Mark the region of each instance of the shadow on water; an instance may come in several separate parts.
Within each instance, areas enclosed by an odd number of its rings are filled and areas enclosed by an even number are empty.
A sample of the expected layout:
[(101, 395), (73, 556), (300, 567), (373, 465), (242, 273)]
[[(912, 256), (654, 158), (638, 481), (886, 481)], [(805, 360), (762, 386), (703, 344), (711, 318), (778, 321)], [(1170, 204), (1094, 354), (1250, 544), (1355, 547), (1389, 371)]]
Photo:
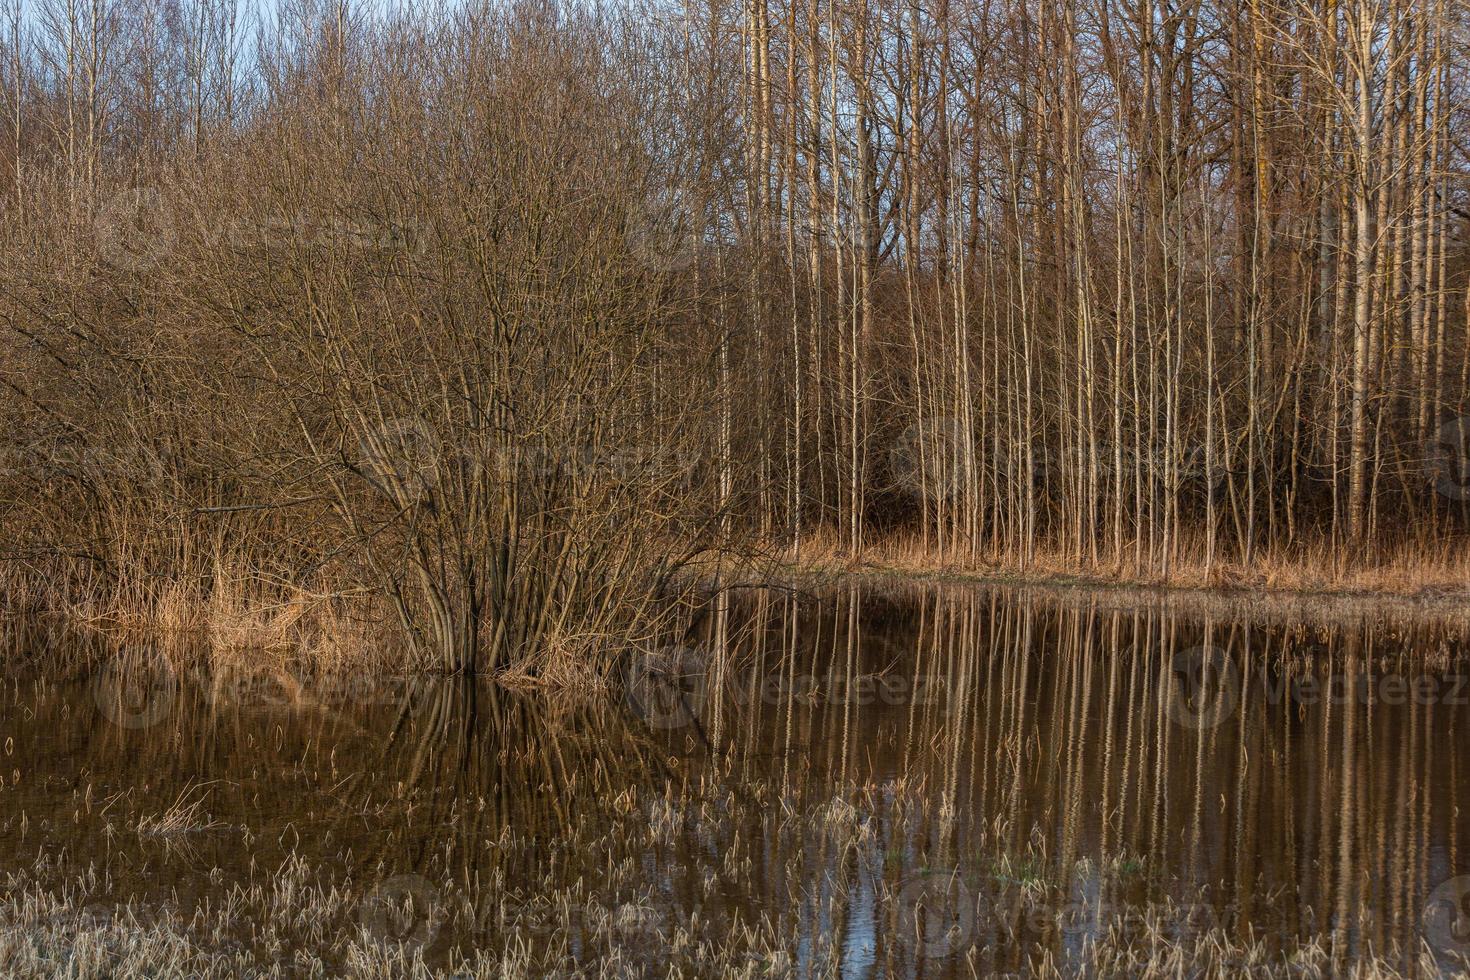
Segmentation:
[(188, 650), (97, 647), (74, 656), (101, 664), (73, 682), (13, 677), (4, 689), (0, 856), (12, 890), (78, 889), (92, 908), (172, 909), (208, 940), (277, 966), (306, 949), (332, 969), (353, 969), (364, 943), (408, 944), (425, 963), (520, 972), (660, 972), (933, 976), (994, 972), (1162, 973), (1210, 955), (1219, 969), (1339, 970), (1355, 964), (1422, 974), (1452, 969), (1470, 953), (1470, 818), (1463, 810), (1470, 680), (1466, 625), (1371, 616), (1316, 624), (1201, 615), (972, 589), (872, 592), (853, 589), (818, 598), (756, 594), (720, 603), (685, 643), (631, 656), (622, 695), (562, 704), (480, 682), (420, 677), (297, 678), (258, 662), (196, 669)]

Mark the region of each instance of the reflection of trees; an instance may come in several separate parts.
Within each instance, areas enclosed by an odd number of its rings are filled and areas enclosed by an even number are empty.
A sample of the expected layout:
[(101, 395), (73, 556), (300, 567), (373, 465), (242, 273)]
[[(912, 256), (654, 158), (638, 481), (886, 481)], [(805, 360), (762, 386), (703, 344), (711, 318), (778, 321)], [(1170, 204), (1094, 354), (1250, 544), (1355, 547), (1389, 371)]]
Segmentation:
[[(784, 939), (881, 934), (905, 876), (923, 867), (957, 874), (991, 911), (989, 969), (1010, 969), (1026, 949), (1065, 943), (1068, 934), (1036, 923), (1034, 908), (1159, 908), (1169, 902), (1238, 936), (1250, 928), (1271, 942), (1318, 939), (1340, 958), (1415, 944), (1425, 895), (1461, 870), (1467, 818), (1457, 807), (1466, 775), (1457, 733), (1470, 711), (1447, 682), (1431, 697), (1385, 698), (1385, 678), (1465, 673), (1464, 627), (1371, 617), (1314, 627), (1144, 607), (1126, 610), (1006, 591), (934, 590), (917, 596), (852, 589), (823, 598), (743, 594), (700, 622), (685, 640), (708, 654), (707, 742), (690, 729), (651, 730), (617, 697), (561, 702), (458, 679), (415, 677), (367, 688), (296, 678), (265, 667), (179, 673), (177, 702), (155, 723), (135, 730), (112, 723), (85, 686), (18, 686), (8, 696), (22, 782), (14, 795), (77, 862), (148, 854), (148, 844), (106, 845), (136, 815), (164, 810), (187, 784), (210, 781), (208, 810), (213, 819), (251, 829), (198, 835), (191, 858), (149, 867), (148, 882), (118, 865), (119, 888), (165, 891), (218, 866), (229, 880), (297, 853), (355, 881), (416, 872), (478, 908), (501, 890), (545, 882), (623, 896), (634, 881), (672, 922), (696, 912), (712, 936), (766, 918)], [(1220, 649), (1232, 662), (1230, 711), (1210, 726), (1183, 726), (1171, 712), (1181, 651)], [(804, 697), (801, 677), (826, 693), (857, 690), (862, 677), (907, 679), (887, 697)], [(186, 651), (159, 647), (117, 660), (140, 670), (161, 656), (188, 663)], [(1107, 923), (1079, 914), (1082, 931)]]
[[(931, 590), (915, 597), (851, 590), (813, 607), (751, 603), (736, 615), (731, 635), (781, 642), (779, 652), (734, 651), (734, 662), (774, 665), (786, 675), (892, 673), (941, 678), (939, 703), (823, 703), (812, 707), (753, 698), (736, 705), (749, 754), (777, 765), (797, 799), (830, 800), (834, 786), (916, 788), (925, 802), (907, 829), (879, 824), (883, 853), (895, 847), (910, 860), (942, 867), (968, 847), (1039, 862), (1038, 875), (1062, 888), (1082, 857), (1097, 867), (1134, 861), (1150, 870), (1122, 883), (1103, 880), (1099, 900), (1118, 903), (1146, 897), (1207, 902), (1221, 925), (1289, 937), (1321, 936), (1337, 956), (1409, 948), (1415, 941), (1423, 897), (1434, 884), (1457, 872), (1457, 843), (1470, 827), (1455, 803), (1464, 767), (1453, 732), (1470, 709), (1453, 701), (1454, 680), (1432, 685), (1439, 699), (1385, 697), (1386, 673), (1433, 678), (1465, 668), (1466, 636), (1461, 626), (1363, 616), (1313, 628), (1290, 622), (1254, 623), (1240, 617), (1193, 618), (1178, 611), (1109, 609), (1004, 592)], [(1218, 677), (1220, 702), (1231, 707), (1213, 726), (1185, 727), (1170, 716), (1178, 656), (1193, 648), (1214, 651), (1234, 668)], [(1301, 696), (1308, 671), (1336, 679), (1314, 700)]]

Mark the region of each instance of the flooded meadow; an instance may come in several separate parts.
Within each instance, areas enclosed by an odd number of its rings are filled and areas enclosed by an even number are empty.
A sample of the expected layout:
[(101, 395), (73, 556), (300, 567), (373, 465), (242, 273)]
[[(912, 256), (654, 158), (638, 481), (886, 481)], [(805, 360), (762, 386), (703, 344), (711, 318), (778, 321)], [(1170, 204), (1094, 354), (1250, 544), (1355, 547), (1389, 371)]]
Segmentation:
[[(1195, 607), (1128, 595), (946, 587), (904, 590), (865, 584), (825, 593), (743, 592), (714, 603), (686, 637), (626, 657), (616, 685), (574, 702), (446, 677), (295, 676), (261, 655), (203, 669), (177, 648), (81, 638), (29, 640), (0, 696), (0, 973), (9, 976), (831, 976), (838, 977), (1459, 975), (1470, 967), (1470, 816), (1460, 806), (1470, 779), (1470, 623), (1410, 612), (1340, 611), (1314, 618), (1238, 604)], [(27, 668), (67, 643), (88, 667), (66, 682)]]

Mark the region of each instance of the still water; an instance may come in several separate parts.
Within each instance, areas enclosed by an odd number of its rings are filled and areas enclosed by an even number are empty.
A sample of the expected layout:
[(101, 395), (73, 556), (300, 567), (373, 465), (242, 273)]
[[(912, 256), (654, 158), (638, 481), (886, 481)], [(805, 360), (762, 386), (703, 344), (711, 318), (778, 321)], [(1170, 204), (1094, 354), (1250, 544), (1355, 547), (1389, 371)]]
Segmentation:
[(395, 975), (704, 975), (884, 977), (1022, 975), (1460, 973), (1470, 952), (1470, 814), (1466, 810), (1470, 651), (1466, 623), (1407, 613), (1336, 611), (1319, 618), (1243, 606), (1192, 609), (1154, 599), (944, 588), (914, 591), (854, 587), (820, 597), (770, 592), (718, 602), (680, 642), (626, 660), (627, 690), (568, 702), (438, 678), (297, 678), (260, 654), (227, 668), (185, 669), (180, 650), (98, 645), (99, 667), (68, 683), (36, 680), (22, 664), (3, 688), (0, 771), (0, 971), (92, 975)]

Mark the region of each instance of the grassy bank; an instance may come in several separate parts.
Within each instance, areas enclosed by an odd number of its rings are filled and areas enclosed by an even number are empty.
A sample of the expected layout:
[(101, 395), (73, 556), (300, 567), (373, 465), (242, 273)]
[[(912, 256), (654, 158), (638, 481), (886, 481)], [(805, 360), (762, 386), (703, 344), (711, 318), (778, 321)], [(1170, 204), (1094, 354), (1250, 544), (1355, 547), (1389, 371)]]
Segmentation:
[[(1206, 559), (1198, 549), (1183, 548), (1167, 569), (1125, 561), (1081, 560), (1054, 548), (1030, 556), (941, 551), (912, 536), (892, 536), (872, 542), (854, 557), (828, 533), (806, 539), (798, 552), (780, 544), (728, 553), (686, 551), (665, 541), (648, 552), (682, 556), (679, 571), (658, 586), (650, 576), (596, 590), (611, 606), (595, 606), (579, 620), (538, 617), (540, 633), (493, 672), (524, 687), (585, 688), (599, 686), (624, 650), (658, 645), (707, 611), (716, 581), (745, 590), (774, 586), (818, 594), (859, 583), (904, 588), (916, 585), (1038, 588), (1046, 592), (1141, 605), (1167, 602), (1182, 612), (1312, 621), (1379, 612), (1410, 616), (1460, 616), (1470, 609), (1470, 549), (1460, 542), (1405, 542), (1371, 561), (1336, 563), (1327, 545), (1290, 552), (1263, 552), (1249, 562)], [(0, 606), (7, 649), (24, 649), (23, 633), (39, 624), (173, 649), (181, 659), (202, 656), (227, 664), (242, 659), (284, 671), (440, 671), (438, 662), (417, 655), (390, 597), (366, 585), (322, 577), (309, 584), (283, 583), (248, 567), (216, 561), (190, 575), (90, 579), (48, 574), (45, 567), (0, 563)], [(619, 621), (617, 602), (628, 603), (637, 615), (615, 631), (585, 625)], [(494, 643), (494, 620), (477, 624), (480, 644)]]
[(1264, 549), (1248, 562), (1237, 559), (1208, 559), (1202, 547), (1184, 546), (1168, 565), (1138, 563), (1131, 554), (1115, 560), (1081, 558), (1063, 549), (1043, 547), (1030, 557), (989, 551), (941, 550), (912, 535), (893, 535), (870, 542), (855, 556), (828, 533), (809, 538), (796, 553), (790, 547), (769, 549), (785, 572), (807, 582), (858, 577), (894, 578), (916, 581), (1138, 590), (1224, 597), (1270, 597), (1280, 599), (1405, 601), (1448, 608), (1470, 605), (1470, 546), (1460, 540), (1412, 541), (1383, 546), (1373, 557), (1353, 558), (1324, 542), (1292, 549)]

